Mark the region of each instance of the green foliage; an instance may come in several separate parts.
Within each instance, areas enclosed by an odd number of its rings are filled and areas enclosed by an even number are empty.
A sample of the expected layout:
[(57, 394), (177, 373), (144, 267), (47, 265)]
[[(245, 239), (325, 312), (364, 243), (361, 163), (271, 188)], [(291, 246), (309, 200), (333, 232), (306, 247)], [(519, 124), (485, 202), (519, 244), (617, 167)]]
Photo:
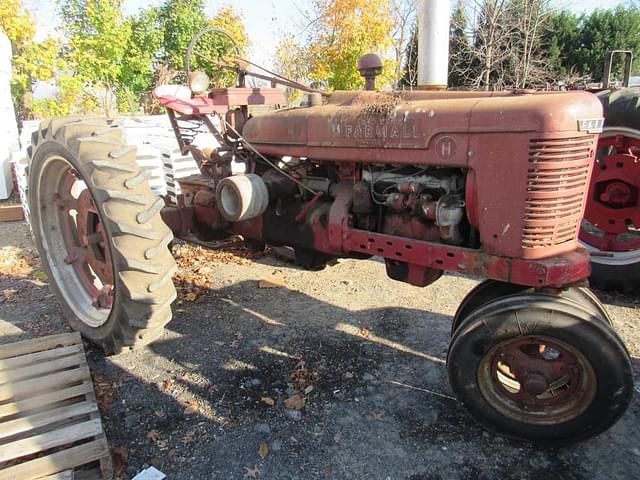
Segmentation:
[(163, 61), (176, 70), (182, 70), (184, 66), (185, 55), (189, 44), (195, 33), (203, 29), (207, 26), (206, 16), (204, 10), (204, 0), (166, 0), (161, 7), (160, 12), (160, 20), (162, 24), (163, 36)]
[[(133, 103), (135, 105), (143, 94), (147, 93), (154, 87), (155, 73), (155, 68), (163, 42), (163, 33), (159, 25), (160, 15), (159, 9), (153, 7), (141, 11), (135, 16), (126, 19), (126, 29), (130, 32), (125, 53), (122, 59), (122, 66), (118, 80), (120, 97), (127, 97), (127, 104)], [(133, 110), (129, 105), (127, 111)]]
[[(601, 81), (606, 54), (611, 50), (620, 49), (632, 50), (636, 58), (640, 51), (640, 11), (637, 7), (620, 5), (613, 9), (606, 10), (598, 9), (587, 15), (577, 16), (569, 12), (563, 11), (552, 13), (542, 38), (544, 46), (549, 53), (549, 65), (552, 72), (559, 78), (572, 77), (590, 77), (595, 81)], [(614, 66), (613, 73), (620, 75), (623, 66), (619, 63)], [(640, 71), (640, 65), (636, 64), (635, 72)]]
[(95, 110), (99, 107), (94, 96), (87, 91), (85, 85), (81, 79), (74, 75), (68, 73), (64, 73), (57, 76), (56, 80), (57, 92), (56, 97), (51, 99), (38, 99), (33, 101), (33, 111), (36, 116), (42, 118), (57, 116), (62, 116), (80, 112), (90, 112)]
[(61, 4), (63, 27), (68, 35), (67, 57), (75, 73), (87, 82), (111, 90), (116, 86), (123, 73), (123, 59), (127, 53), (127, 49), (131, 35), (131, 24), (124, 20), (121, 10), (121, 0), (63, 0)]
[(581, 42), (580, 17), (568, 11), (564, 11), (551, 12), (544, 29), (542, 37), (543, 48), (548, 52), (548, 61), (549, 69), (557, 75), (563, 78), (571, 74), (574, 67), (579, 61), (578, 56)]
[(469, 44), (469, 40), (466, 35), (467, 25), (467, 15), (462, 2), (459, 2), (455, 10), (451, 19), (449, 42), (449, 55), (450, 59), (449, 62), (451, 66), (448, 81), (450, 86), (454, 87), (465, 86), (466, 74), (458, 68), (453, 67), (455, 62), (460, 62), (468, 58), (467, 55), (470, 49)]
[[(624, 49), (631, 50), (636, 54), (640, 53), (640, 12), (636, 6), (627, 7), (620, 5), (612, 10), (597, 9), (587, 18), (583, 19), (581, 42), (577, 64), (584, 74), (590, 72), (594, 81), (600, 81), (602, 77), (604, 60), (606, 53), (614, 49)], [(616, 73), (621, 73), (619, 65)]]

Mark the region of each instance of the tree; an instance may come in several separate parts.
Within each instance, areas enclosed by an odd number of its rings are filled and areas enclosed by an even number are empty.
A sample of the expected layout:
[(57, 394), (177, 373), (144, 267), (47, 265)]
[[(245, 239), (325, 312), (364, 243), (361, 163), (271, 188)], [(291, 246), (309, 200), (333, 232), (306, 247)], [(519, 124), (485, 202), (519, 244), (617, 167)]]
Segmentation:
[(8, 37), (12, 44), (13, 54), (12, 60), (13, 68), (11, 91), (18, 119), (30, 117), (33, 108), (32, 89), (37, 81), (48, 81), (54, 78), (56, 71), (63, 67), (62, 62), (58, 55), (59, 43), (54, 39), (48, 38), (40, 42), (35, 41), (35, 20), (32, 15), (24, 10), (20, 0), (3, 0), (0, 12), (0, 27)]
[(565, 79), (575, 74), (578, 61), (578, 54), (581, 43), (581, 34), (580, 29), (581, 17), (569, 11), (563, 10), (558, 11), (551, 11), (542, 33), (542, 48), (547, 54), (549, 72), (554, 79)]
[[(308, 82), (309, 66), (306, 61), (304, 49), (298, 43), (293, 36), (288, 35), (283, 37), (277, 47), (275, 57), (275, 66), (277, 71), (285, 77), (300, 82)], [(302, 91), (290, 88), (286, 88), (287, 104), (294, 105), (298, 104), (304, 95)]]
[(400, 81), (400, 86), (405, 87), (413, 87), (417, 86), (418, 58), (418, 30), (417, 21), (416, 21), (411, 31), (411, 35), (404, 52), (405, 53), (403, 75)]
[(464, 87), (468, 78), (473, 76), (472, 69), (477, 66), (470, 54), (471, 50), (470, 41), (468, 31), (468, 17), (463, 4), (460, 0), (455, 9), (451, 18), (449, 42), (449, 68), (448, 85), (452, 87)]
[(550, 0), (512, 0), (512, 7), (514, 14), (515, 35), (512, 44), (512, 56), (511, 61), (514, 66), (512, 79), (510, 83), (516, 88), (524, 88), (539, 85), (546, 80), (548, 60), (541, 53), (541, 36), (544, 24), (548, 18), (550, 10)]
[(454, 81), (460, 85), (486, 90), (493, 89), (534, 87), (543, 85), (547, 79), (547, 59), (541, 43), (542, 34), (549, 10), (549, 0), (478, 0), (475, 6), (478, 13), (472, 20), (473, 26), (469, 34), (465, 33), (468, 23), (464, 11), (459, 4), (452, 25), (451, 70), (455, 76)]
[[(183, 70), (185, 66), (185, 58), (189, 44), (197, 33), (208, 27), (213, 27), (224, 31), (231, 37), (238, 48), (240, 55), (245, 55), (250, 44), (242, 18), (235, 11), (231, 6), (221, 7), (213, 18), (208, 19), (205, 13), (203, 0), (166, 0), (160, 11), (160, 19), (163, 30), (163, 59), (167, 66), (176, 70)], [(233, 44), (226, 36), (213, 32), (202, 36), (195, 46), (190, 69), (200, 69), (206, 71), (215, 86), (229, 86), (233, 83), (235, 76), (231, 73), (222, 71), (211, 62), (218, 61), (234, 52)]]
[(130, 111), (136, 109), (141, 97), (151, 91), (155, 82), (155, 70), (162, 45), (163, 35), (159, 21), (159, 9), (153, 7), (142, 10), (136, 15), (126, 19), (127, 29), (130, 33), (126, 48), (126, 53), (122, 59), (122, 67), (118, 78), (119, 104), (121, 108)]
[(403, 60), (405, 56), (406, 49), (413, 46), (412, 42), (417, 32), (415, 26), (416, 22), (417, 0), (392, 0), (391, 7), (394, 22), (394, 26), (392, 35), (395, 58), (395, 68), (396, 70), (395, 79), (398, 84), (404, 84), (404, 79)]
[(114, 107), (111, 100), (123, 75), (124, 56), (129, 54), (127, 49), (131, 35), (131, 24), (125, 21), (121, 12), (121, 0), (62, 0), (61, 5), (61, 12), (64, 28), (68, 36), (68, 44), (66, 48), (66, 56), (74, 72), (81, 80), (102, 90), (104, 111), (108, 116)]
[(292, 65), (292, 61), (301, 61), (292, 72), (280, 72), (284, 74), (296, 73), (293, 80), (318, 82), (330, 89), (355, 89), (361, 87), (364, 83), (357, 69), (357, 60), (366, 53), (377, 53), (383, 56), (384, 68), (378, 82), (379, 87), (395, 83), (396, 71), (394, 60), (384, 56), (392, 47), (392, 36), (394, 23), (389, 0), (313, 0), (311, 13), (304, 31), (306, 35), (306, 42), (292, 44), (291, 38), (284, 39), (279, 48), (278, 65)]
[[(579, 70), (585, 75), (590, 74), (594, 81), (601, 81), (605, 56), (610, 51), (616, 49), (623, 49), (632, 50), (636, 54), (640, 54), (640, 10), (634, 6), (627, 7), (620, 5), (613, 9), (606, 10), (598, 9), (594, 10), (591, 15), (582, 19), (581, 38), (578, 56), (576, 63)], [(621, 72), (621, 65), (617, 64), (613, 71), (618, 74)]]
[(162, 5), (160, 11), (160, 20), (162, 25), (163, 35), (163, 61), (169, 66), (177, 70), (182, 70), (184, 67), (184, 60), (188, 45), (195, 34), (203, 29), (207, 26), (206, 16), (204, 10), (204, 0), (166, 0)]
[[(606, 54), (613, 49), (628, 49), (633, 51), (635, 55), (640, 53), (640, 11), (637, 6), (619, 6), (614, 9), (605, 10), (597, 9), (589, 15), (578, 16), (566, 11), (552, 12), (545, 27), (542, 40), (544, 50), (548, 52), (549, 66), (552, 75), (556, 78), (571, 81), (581, 77), (587, 77), (597, 81), (601, 81)], [(623, 66), (618, 62), (613, 69), (613, 74), (620, 74)]]
[[(469, 20), (463, 2), (459, 0), (450, 19), (449, 50), (449, 59), (448, 86), (453, 87), (463, 87), (467, 85), (468, 78), (472, 76), (471, 71), (475, 66), (471, 55), (470, 36), (468, 29)], [(417, 22), (415, 22), (411, 33), (411, 37), (405, 49), (405, 54), (403, 74), (400, 84), (406, 87), (417, 86), (418, 52), (418, 41)]]

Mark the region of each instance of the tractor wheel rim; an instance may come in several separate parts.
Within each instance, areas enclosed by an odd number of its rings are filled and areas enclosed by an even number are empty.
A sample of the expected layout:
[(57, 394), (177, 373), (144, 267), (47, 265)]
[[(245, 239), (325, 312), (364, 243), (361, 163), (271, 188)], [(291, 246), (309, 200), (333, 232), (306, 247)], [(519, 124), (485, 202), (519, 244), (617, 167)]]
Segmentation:
[(503, 415), (519, 422), (542, 425), (556, 424), (568, 421), (584, 412), (593, 401), (597, 387), (595, 373), (590, 363), (583, 354), (570, 345), (557, 339), (543, 336), (523, 336), (506, 340), (494, 346), (481, 360), (478, 371), (478, 382), (481, 393), (493, 408)]
[(601, 136), (598, 145), (597, 161), (593, 169), (586, 210), (579, 238), (595, 250), (615, 253), (632, 251), (640, 249), (640, 133), (631, 129), (619, 128), (608, 128)]
[(109, 242), (100, 213), (88, 188), (73, 166), (61, 156), (52, 156), (45, 159), (38, 184), (41, 213), (41, 236), (44, 242), (53, 279), (58, 289), (77, 318), (92, 328), (100, 327), (106, 322), (113, 306), (114, 288), (114, 277)]

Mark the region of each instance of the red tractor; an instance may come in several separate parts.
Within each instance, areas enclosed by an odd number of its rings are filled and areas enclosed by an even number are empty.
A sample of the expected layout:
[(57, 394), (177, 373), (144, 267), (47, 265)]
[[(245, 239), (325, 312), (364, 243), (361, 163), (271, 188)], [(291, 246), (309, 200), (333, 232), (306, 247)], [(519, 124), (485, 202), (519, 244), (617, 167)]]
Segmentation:
[[(587, 245), (592, 255), (592, 268), (591, 281), (594, 286), (604, 289), (614, 289), (632, 292), (640, 288), (640, 88), (629, 86), (632, 61), (632, 51), (617, 50), (609, 53), (606, 60), (602, 88), (595, 90), (604, 108), (605, 128), (600, 136), (585, 213), (579, 239)], [(619, 89), (611, 80), (614, 60), (618, 53), (624, 55), (624, 76)]]
[[(33, 229), (44, 266), (71, 326), (111, 354), (157, 339), (172, 316), (174, 261), (167, 246), (174, 237), (209, 240), (239, 234), (252, 243), (291, 247), (300, 262), (317, 268), (335, 257), (362, 259), (383, 257), (390, 278), (424, 288), (449, 271), (488, 279), (469, 292), (455, 315), (447, 361), (450, 384), (457, 397), (483, 426), (506, 435), (550, 445), (580, 441), (606, 430), (623, 414), (631, 399), (633, 384), (629, 355), (601, 304), (586, 287), (590, 271), (588, 251), (577, 242), (603, 119), (601, 103), (591, 93), (473, 92), (422, 91), (376, 92), (375, 77), (382, 65), (376, 56), (366, 56), (359, 66), (368, 86), (365, 91), (309, 92), (309, 107), (274, 110), (255, 117), (249, 114), (251, 106), (284, 104), (282, 88), (249, 88), (244, 81), (250, 75), (290, 87), (306, 88), (279, 76), (250, 72), (245, 61), (231, 59), (217, 66), (237, 72), (236, 87), (212, 90), (204, 72), (189, 72), (189, 86), (161, 87), (155, 93), (166, 108), (180, 148), (196, 158), (201, 174), (179, 179), (182, 193), (174, 205), (152, 195), (144, 172), (135, 162), (135, 148), (123, 145), (121, 128), (102, 119), (62, 118), (44, 122), (33, 138), (29, 179)], [(217, 138), (221, 146), (211, 151), (198, 148), (193, 139), (204, 128)]]

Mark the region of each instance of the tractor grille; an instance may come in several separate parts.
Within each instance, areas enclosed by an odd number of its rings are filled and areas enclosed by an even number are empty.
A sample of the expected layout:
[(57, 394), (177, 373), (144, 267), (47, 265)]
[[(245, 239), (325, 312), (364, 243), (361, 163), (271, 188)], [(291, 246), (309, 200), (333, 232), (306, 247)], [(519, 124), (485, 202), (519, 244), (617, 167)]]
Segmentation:
[(576, 138), (531, 140), (529, 147), (529, 161), (527, 183), (527, 195), (524, 218), (522, 240), (522, 247), (528, 250), (558, 246), (576, 240), (587, 192), (594, 145), (594, 136)]

